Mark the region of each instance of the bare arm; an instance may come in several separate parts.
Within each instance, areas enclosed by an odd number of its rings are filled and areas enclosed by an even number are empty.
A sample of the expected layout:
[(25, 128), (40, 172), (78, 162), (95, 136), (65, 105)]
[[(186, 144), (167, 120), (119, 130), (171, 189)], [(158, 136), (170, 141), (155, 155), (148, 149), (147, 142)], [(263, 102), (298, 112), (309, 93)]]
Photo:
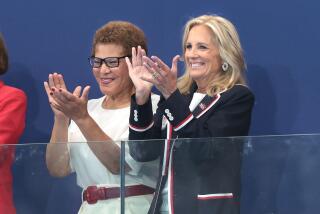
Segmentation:
[(63, 120), (55, 118), (54, 126), (53, 127), (50, 142), (47, 146), (46, 155), (46, 163), (49, 171), (52, 176), (59, 177), (63, 177), (69, 175), (71, 172), (70, 163), (70, 158), (68, 149), (67, 145), (68, 139), (68, 127), (69, 121), (67, 120)]
[[(52, 96), (55, 101), (56, 102), (52, 103), (53, 107), (66, 115), (70, 118), (75, 122), (86, 139), (89, 146), (92, 151), (95, 155), (100, 161), (110, 172), (115, 174), (119, 174), (120, 170), (120, 149), (118, 145), (103, 131), (89, 114), (87, 110), (88, 96), (90, 88), (91, 87), (87, 86), (83, 90), (81, 95), (81, 87), (77, 86), (73, 93), (68, 92), (65, 88), (59, 88), (61, 89), (54, 88), (54, 91), (52, 92)], [(131, 168), (127, 165), (126, 167), (127, 171)]]
[[(93, 119), (92, 117), (88, 115), (82, 119), (75, 120), (75, 122), (88, 142), (87, 142), (90, 148), (96, 156), (107, 169), (114, 174), (120, 174), (120, 149), (118, 145), (106, 134), (102, 130), (98, 125)], [(129, 166), (127, 164), (126, 168), (129, 170)]]
[(48, 96), (48, 100), (54, 114), (54, 123), (53, 127), (50, 141), (47, 146), (46, 155), (46, 164), (49, 171), (52, 176), (59, 177), (63, 177), (69, 175), (71, 171), (69, 163), (70, 158), (67, 145), (68, 139), (68, 127), (70, 119), (66, 116), (60, 111), (54, 107), (56, 103), (52, 96), (53, 94), (51, 89), (54, 85), (58, 88), (66, 88), (62, 78), (61, 82), (58, 78), (53, 77), (59, 75), (55, 73), (49, 75), (48, 82), (44, 82), (44, 87), (46, 92)]

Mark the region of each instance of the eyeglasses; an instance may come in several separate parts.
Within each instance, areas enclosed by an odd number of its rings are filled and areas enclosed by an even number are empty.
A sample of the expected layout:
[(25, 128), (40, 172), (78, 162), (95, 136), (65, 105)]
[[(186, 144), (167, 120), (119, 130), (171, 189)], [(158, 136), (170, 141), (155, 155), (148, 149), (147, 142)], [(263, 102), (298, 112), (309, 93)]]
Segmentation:
[(105, 63), (107, 67), (112, 68), (118, 67), (120, 59), (127, 57), (132, 57), (127, 55), (128, 56), (114, 57), (98, 58), (99, 57), (92, 56), (88, 58), (90, 65), (94, 68), (100, 68), (102, 66), (103, 62)]

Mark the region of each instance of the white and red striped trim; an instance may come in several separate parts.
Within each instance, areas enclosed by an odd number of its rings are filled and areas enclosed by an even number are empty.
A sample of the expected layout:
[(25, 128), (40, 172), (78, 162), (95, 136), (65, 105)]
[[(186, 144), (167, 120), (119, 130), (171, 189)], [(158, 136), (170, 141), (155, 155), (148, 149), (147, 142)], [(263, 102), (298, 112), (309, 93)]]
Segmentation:
[(201, 113), (196, 116), (196, 118), (199, 118), (200, 117), (205, 113), (213, 106), (214, 106), (219, 99), (220, 99), (221, 95), (219, 94), (218, 93), (215, 97), (215, 99), (213, 99), (211, 103), (207, 106), (208, 107), (204, 109)]
[(233, 193), (218, 193), (214, 194), (210, 194), (200, 195), (197, 196), (198, 200), (203, 200), (218, 199), (228, 199), (233, 198)]
[(165, 140), (165, 144), (163, 160), (162, 171), (162, 175), (166, 175), (168, 173), (168, 169), (170, 156), (170, 147), (172, 135), (172, 125), (167, 120), (167, 139)]
[(181, 122), (177, 125), (178, 126), (173, 127), (174, 131), (177, 131), (181, 129), (182, 128), (194, 118), (193, 114), (189, 114), (191, 115), (187, 115), (189, 116), (187, 117)]
[(168, 208), (169, 214), (174, 214), (174, 175), (174, 170), (172, 160), (173, 162), (173, 151), (175, 140), (173, 141), (173, 145), (171, 146), (169, 162), (168, 171)]
[(129, 123), (129, 128), (133, 130), (138, 132), (142, 132), (146, 131), (151, 128), (154, 124), (153, 120), (152, 123), (146, 127), (140, 127), (134, 126), (130, 124)]

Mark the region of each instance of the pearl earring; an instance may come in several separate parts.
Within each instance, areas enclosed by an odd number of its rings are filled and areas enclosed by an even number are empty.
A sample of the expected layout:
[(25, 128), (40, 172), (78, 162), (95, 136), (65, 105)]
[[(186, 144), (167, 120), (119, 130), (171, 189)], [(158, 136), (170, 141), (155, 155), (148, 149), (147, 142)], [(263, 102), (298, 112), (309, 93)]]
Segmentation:
[(229, 67), (229, 64), (227, 62), (223, 62), (222, 66), (222, 70), (225, 71), (227, 71)]

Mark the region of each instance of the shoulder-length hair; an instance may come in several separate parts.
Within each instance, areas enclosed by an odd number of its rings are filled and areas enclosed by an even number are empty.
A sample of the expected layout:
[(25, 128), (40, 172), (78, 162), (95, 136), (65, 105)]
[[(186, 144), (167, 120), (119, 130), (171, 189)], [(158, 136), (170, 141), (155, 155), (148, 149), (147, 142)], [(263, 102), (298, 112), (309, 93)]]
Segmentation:
[[(194, 26), (199, 25), (203, 25), (208, 27), (212, 32), (214, 36), (212, 39), (214, 43), (218, 48), (220, 55), (222, 63), (228, 63), (228, 69), (223, 70), (221, 64), (221, 70), (215, 78), (211, 80), (208, 80), (207, 94), (212, 96), (219, 93), (223, 91), (232, 88), (236, 84), (241, 84), (246, 85), (245, 74), (246, 66), (242, 48), (241, 46), (239, 37), (235, 27), (230, 21), (222, 17), (215, 15), (204, 15), (191, 19), (185, 24), (182, 44), (183, 50), (183, 54), (185, 54), (186, 46), (186, 42), (190, 31)], [(178, 88), (182, 94), (188, 94), (194, 81), (192, 79), (187, 68), (188, 67), (185, 63), (186, 70), (184, 74), (178, 81)]]

